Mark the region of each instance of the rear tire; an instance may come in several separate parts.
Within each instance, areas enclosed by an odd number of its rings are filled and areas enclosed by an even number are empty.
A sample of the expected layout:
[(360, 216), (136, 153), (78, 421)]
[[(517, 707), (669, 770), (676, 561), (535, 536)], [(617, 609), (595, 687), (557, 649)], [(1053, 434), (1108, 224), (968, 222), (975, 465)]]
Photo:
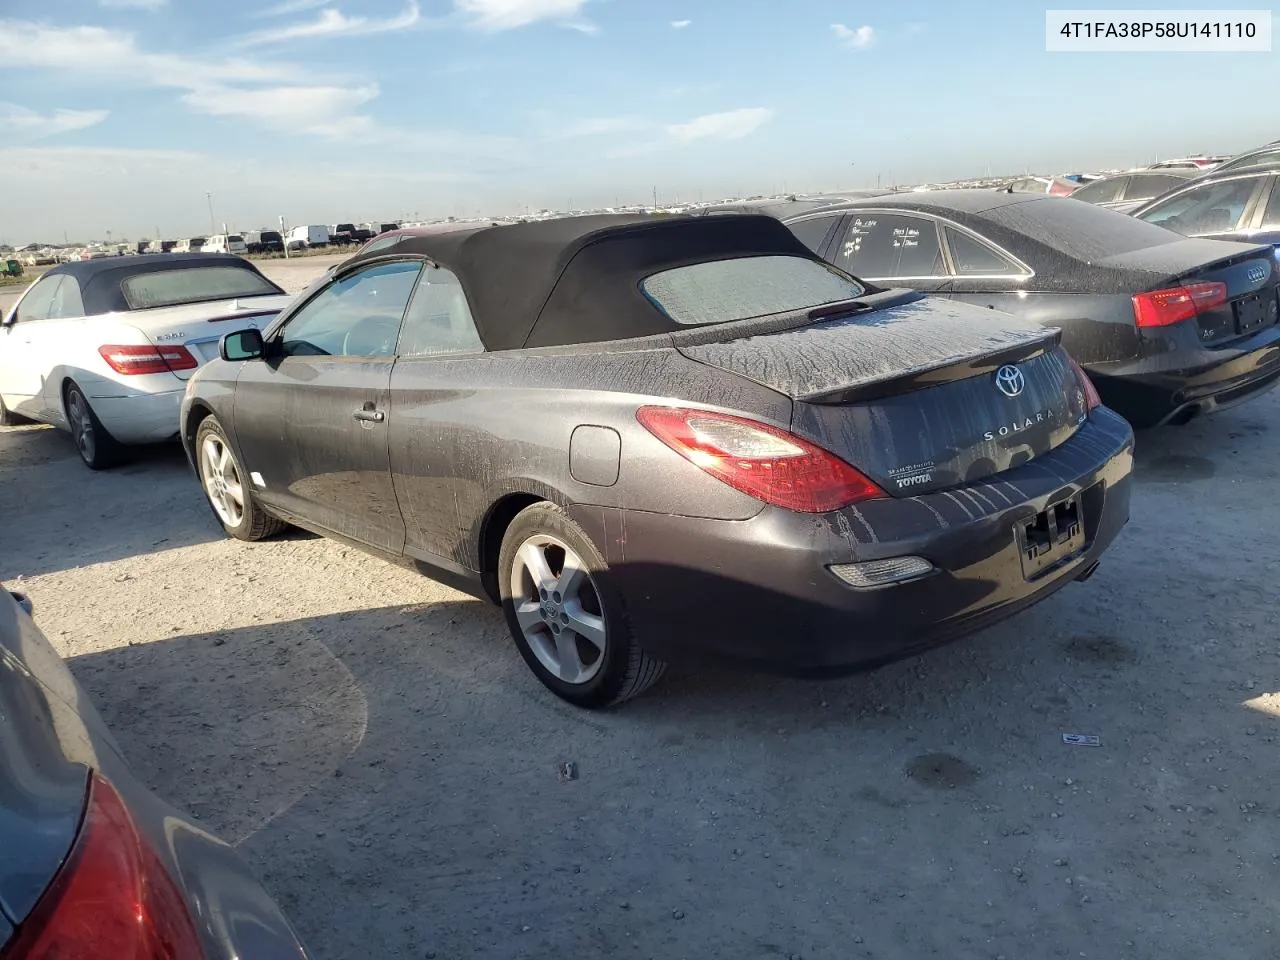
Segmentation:
[(258, 541), (278, 533), (287, 526), (284, 522), (268, 514), (257, 501), (247, 480), (247, 475), (218, 420), (211, 414), (201, 422), (197, 430), (195, 442), (195, 459), (202, 488), (215, 516), (227, 534), (242, 541)]
[(77, 450), (86, 466), (95, 471), (107, 469), (117, 465), (125, 458), (125, 448), (104, 427), (80, 387), (71, 381), (65, 389), (64, 403), (66, 415)]
[(644, 692), (662, 676), (667, 665), (646, 653), (633, 637), (622, 599), (605, 560), (583, 530), (560, 507), (541, 501), (520, 512), (506, 530), (500, 551), (498, 574), (502, 605), (514, 642), (535, 676), (556, 695), (578, 707), (601, 708), (619, 704)]

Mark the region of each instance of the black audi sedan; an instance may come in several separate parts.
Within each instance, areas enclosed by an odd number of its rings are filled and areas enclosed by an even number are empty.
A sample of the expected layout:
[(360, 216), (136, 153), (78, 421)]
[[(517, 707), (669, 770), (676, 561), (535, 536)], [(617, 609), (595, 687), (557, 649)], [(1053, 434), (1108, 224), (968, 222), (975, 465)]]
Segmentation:
[(0, 588), (0, 956), (5, 960), (80, 960), (94, 957), (144, 960), (305, 960), (306, 954), (290, 924), (233, 849), (146, 788), (131, 771), (115, 741), (84, 692), (32, 619), (30, 601)]
[[(868, 282), (906, 286), (946, 298), (1006, 312), (1061, 330), (1063, 346), (1087, 371), (1105, 403), (1140, 427), (1185, 423), (1200, 415), (1247, 400), (1280, 383), (1280, 266), (1273, 247), (1185, 237), (1160, 226), (1068, 198), (1040, 197), (976, 189), (907, 193), (837, 205), (775, 212), (815, 253)], [(728, 215), (736, 211), (731, 205), (719, 208)]]
[(596, 707), (623, 701), (654, 683), (668, 660), (704, 652), (803, 674), (865, 667), (967, 633), (1016, 613), (1090, 573), (1127, 520), (1133, 437), (1128, 423), (1103, 406), (1052, 330), (999, 313), (862, 282), (817, 257), (773, 217), (712, 217), (584, 216), (424, 235), (402, 230), (396, 242), (355, 256), (261, 332), (248, 329), (223, 338), (222, 355), (191, 378), (182, 409), (182, 436), (212, 510), (229, 535), (252, 541), (292, 524), (344, 540), (503, 605), (514, 644), (542, 683), (572, 703)]

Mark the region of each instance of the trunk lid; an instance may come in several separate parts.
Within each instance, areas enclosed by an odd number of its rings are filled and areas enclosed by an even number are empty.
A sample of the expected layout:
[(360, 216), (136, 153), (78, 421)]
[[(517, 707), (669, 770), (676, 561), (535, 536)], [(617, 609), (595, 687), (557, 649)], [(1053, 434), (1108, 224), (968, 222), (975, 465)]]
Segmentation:
[[(1194, 320), (1200, 342), (1206, 346), (1224, 345), (1277, 323), (1280, 306), (1276, 288), (1280, 281), (1280, 266), (1272, 246), (1190, 238), (1170, 245), (1133, 252), (1099, 261), (1098, 266), (1147, 273), (1151, 279), (1134, 293), (1198, 283), (1220, 283), (1226, 286), (1226, 302), (1197, 314)], [(1162, 336), (1164, 332), (1157, 328), (1153, 335)], [(1140, 328), (1140, 335), (1150, 335)]]
[(740, 375), (794, 398), (792, 430), (847, 460), (891, 495), (906, 497), (976, 481), (1030, 461), (1069, 440), (1086, 416), (1085, 399), (1071, 362), (1058, 345), (1059, 333), (1005, 314), (952, 302), (916, 297), (876, 310), (780, 332), (723, 342), (677, 347), (689, 358)]
[[(141, 331), (154, 346), (161, 347), (180, 345), (186, 348), (201, 366), (218, 356), (219, 343), (223, 335), (251, 326), (263, 329), (293, 298), (287, 295), (267, 295), (131, 311), (123, 317)], [(173, 371), (181, 379), (189, 379), (195, 369)]]

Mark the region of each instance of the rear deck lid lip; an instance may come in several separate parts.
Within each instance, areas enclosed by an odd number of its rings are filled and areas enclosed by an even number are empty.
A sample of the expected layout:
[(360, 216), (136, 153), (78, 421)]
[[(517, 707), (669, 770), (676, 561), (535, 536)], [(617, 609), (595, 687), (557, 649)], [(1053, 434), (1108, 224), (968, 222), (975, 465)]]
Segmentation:
[(771, 333), (695, 345), (676, 344), (676, 349), (690, 359), (730, 372), (801, 401), (814, 402), (826, 397), (830, 403), (855, 393), (862, 397), (901, 393), (909, 381), (921, 387), (977, 375), (997, 357), (1004, 363), (1033, 358), (1059, 345), (1060, 330), (996, 311), (933, 297), (923, 298)]

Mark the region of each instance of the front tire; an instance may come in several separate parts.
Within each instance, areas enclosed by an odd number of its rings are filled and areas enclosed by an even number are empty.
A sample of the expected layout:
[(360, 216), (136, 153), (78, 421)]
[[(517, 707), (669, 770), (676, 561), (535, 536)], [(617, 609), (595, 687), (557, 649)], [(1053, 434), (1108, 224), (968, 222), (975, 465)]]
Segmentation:
[(197, 468), (205, 495), (216, 517), (228, 535), (244, 541), (257, 541), (278, 533), (286, 526), (283, 522), (267, 514), (256, 500), (246, 479), (247, 474), (231, 446), (223, 429), (215, 417), (209, 416), (201, 422), (196, 434), (195, 447)]
[(92, 470), (104, 470), (115, 466), (124, 458), (125, 448), (103, 426), (80, 387), (72, 381), (67, 385), (65, 393), (65, 411), (74, 441), (83, 462)]
[(518, 514), (505, 532), (499, 558), (499, 581), (503, 609), (515, 644), (537, 678), (560, 698), (583, 708), (601, 708), (619, 704), (644, 692), (661, 677), (667, 664), (648, 655), (633, 638), (622, 600), (603, 557), (578, 524), (556, 505), (541, 501)]

